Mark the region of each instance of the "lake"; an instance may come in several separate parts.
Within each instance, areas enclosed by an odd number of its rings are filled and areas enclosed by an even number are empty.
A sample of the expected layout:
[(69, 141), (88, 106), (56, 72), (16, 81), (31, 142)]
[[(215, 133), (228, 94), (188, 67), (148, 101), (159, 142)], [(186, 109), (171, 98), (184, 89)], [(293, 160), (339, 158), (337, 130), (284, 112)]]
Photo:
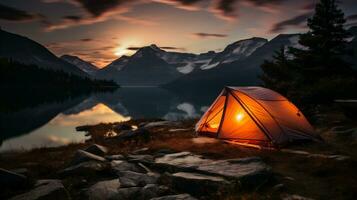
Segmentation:
[[(19, 109), (12, 110), (4, 109), (0, 109), (0, 152), (15, 150), (28, 150), (33, 148), (46, 147), (55, 147), (72, 143), (85, 142), (86, 136), (81, 132), (76, 132), (75, 127), (83, 125), (92, 125), (100, 123), (124, 121), (132, 119), (154, 119), (177, 120), (199, 118), (219, 94), (219, 90), (212, 90), (203, 89), (191, 91), (173, 91), (156, 87), (127, 87), (118, 89), (112, 92), (93, 93), (85, 95), (73, 96), (56, 101), (47, 101), (35, 104), (31, 100), (31, 94), (26, 97), (31, 104), (27, 106), (22, 105)], [(3, 104), (2, 108), (7, 108)]]

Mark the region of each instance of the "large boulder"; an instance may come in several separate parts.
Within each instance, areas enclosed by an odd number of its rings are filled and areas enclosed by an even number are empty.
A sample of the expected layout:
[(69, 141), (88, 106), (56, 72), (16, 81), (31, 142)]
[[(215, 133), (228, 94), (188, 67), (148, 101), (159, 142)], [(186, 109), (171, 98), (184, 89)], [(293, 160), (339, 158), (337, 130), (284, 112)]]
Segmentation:
[(94, 144), (88, 147), (83, 151), (100, 156), (103, 156), (108, 153), (108, 148), (97, 144)]
[(125, 140), (137, 138), (148, 140), (150, 137), (150, 133), (147, 129), (143, 128), (138, 128), (140, 129), (132, 130), (126, 130), (122, 131), (116, 136), (113, 138), (120, 140)]
[(28, 184), (28, 180), (27, 177), (21, 174), (10, 171), (0, 168), (0, 186), (3, 187), (9, 188), (13, 187), (16, 188), (25, 186)]
[(103, 162), (93, 161), (86, 161), (88, 162), (83, 162), (73, 166), (68, 167), (61, 171), (59, 171), (59, 174), (62, 176), (78, 175), (81, 176), (90, 176), (97, 173), (98, 172), (104, 171), (110, 168), (108, 164)]
[(180, 194), (176, 195), (170, 195), (159, 197), (153, 198), (149, 200), (197, 200), (197, 199), (193, 197), (188, 194)]
[(39, 180), (36, 184), (34, 189), (26, 193), (11, 198), (11, 200), (63, 200), (70, 199), (70, 197), (68, 193), (60, 180)]
[(111, 162), (111, 167), (114, 172), (129, 171), (137, 172), (142, 173), (146, 171), (137, 165), (133, 163), (130, 163), (126, 161), (122, 160), (115, 160)]
[(93, 185), (87, 190), (86, 195), (89, 200), (101, 200), (114, 199), (118, 194), (118, 190), (120, 187), (120, 183), (118, 179), (112, 179), (114, 180), (100, 181)]
[(259, 157), (251, 157), (238, 159), (220, 160), (214, 160), (203, 158), (202, 156), (193, 154), (189, 152), (179, 152), (181, 153), (169, 154), (165, 155), (161, 157), (155, 159), (155, 166), (158, 168), (163, 168), (178, 172), (179, 171), (191, 172), (195, 172), (214, 175), (217, 176), (221, 176), (231, 180), (239, 181), (243, 186), (256, 186), (264, 182), (270, 175), (270, 167), (265, 164)]
[(143, 188), (141, 187), (130, 187), (126, 188), (122, 188), (118, 189), (118, 193), (116, 195), (114, 199), (127, 200), (135, 199), (139, 199), (141, 189)]
[(152, 198), (157, 197), (164, 194), (168, 189), (164, 186), (160, 186), (155, 184), (147, 184), (146, 186), (142, 187), (136, 187), (120, 188), (114, 199), (126, 200), (137, 199), (144, 200), (148, 200)]
[(151, 128), (155, 127), (168, 126), (172, 127), (173, 126), (177, 126), (181, 124), (180, 122), (168, 121), (159, 121), (155, 122), (150, 122), (142, 126), (145, 128)]
[(302, 196), (295, 194), (283, 194), (282, 196), (281, 194), (281, 199), (284, 200), (314, 200), (314, 199)]
[(154, 157), (151, 155), (147, 155), (143, 154), (145, 155), (128, 155), (127, 157), (128, 161), (133, 162), (148, 163), (153, 163), (154, 161)]
[(142, 187), (148, 184), (153, 184), (157, 183), (159, 176), (158, 174), (151, 174), (153, 173), (148, 174), (140, 173), (129, 171), (120, 171), (118, 172), (119, 180), (120, 182), (122, 187)]
[(123, 160), (126, 158), (124, 156), (120, 154), (115, 154), (117, 155), (109, 155), (105, 156), (105, 160), (106, 159), (110, 161), (117, 160)]
[(81, 150), (78, 150), (74, 156), (71, 162), (71, 165), (80, 164), (78, 163), (89, 161), (99, 161), (103, 162), (107, 160), (106, 159), (100, 156)]
[(222, 177), (218, 176), (207, 175), (198, 173), (186, 172), (177, 172), (168, 177), (172, 178), (171, 179), (171, 183), (175, 190), (185, 192), (196, 195), (200, 195), (217, 194), (218, 192), (222, 192), (227, 191), (231, 189), (233, 189), (233, 184), (226, 180)]
[(115, 126), (114, 125), (114, 130), (118, 132), (125, 130), (133, 130), (133, 126), (128, 124), (119, 124)]

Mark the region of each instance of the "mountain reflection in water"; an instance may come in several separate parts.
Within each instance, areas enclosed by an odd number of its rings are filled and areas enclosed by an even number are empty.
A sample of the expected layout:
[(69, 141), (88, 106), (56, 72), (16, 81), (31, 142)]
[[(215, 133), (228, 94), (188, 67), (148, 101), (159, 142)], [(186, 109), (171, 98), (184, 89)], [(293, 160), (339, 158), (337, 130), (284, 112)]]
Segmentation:
[(48, 147), (59, 146), (71, 143), (82, 142), (86, 139), (83, 133), (79, 133), (75, 131), (75, 127), (82, 125), (87, 125), (111, 122), (126, 121), (132, 118), (137, 119), (148, 119), (157, 118), (169, 120), (177, 120), (195, 118), (199, 118), (207, 108), (217, 95), (219, 91), (199, 91), (199, 93), (192, 91), (184, 93), (179, 93), (160, 88), (153, 87), (151, 88), (120, 88), (114, 92), (96, 93), (87, 96), (73, 97), (64, 101), (51, 103), (45, 103), (32, 107), (14, 111), (15, 112), (0, 112), (0, 143), (1, 141), (0, 151), (17, 150), (25, 149), (24, 150), (40, 147)]

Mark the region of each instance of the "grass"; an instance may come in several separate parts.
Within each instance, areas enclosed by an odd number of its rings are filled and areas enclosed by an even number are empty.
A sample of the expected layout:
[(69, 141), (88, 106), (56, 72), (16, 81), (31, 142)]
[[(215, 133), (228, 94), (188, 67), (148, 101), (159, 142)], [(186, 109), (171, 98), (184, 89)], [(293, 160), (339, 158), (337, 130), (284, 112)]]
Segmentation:
[[(150, 129), (150, 137), (140, 138), (134, 138), (130, 140), (121, 141), (113, 139), (105, 139), (104, 135), (112, 131), (116, 132), (114, 127), (119, 123), (104, 124), (82, 127), (81, 129), (85, 130), (92, 136), (92, 140), (84, 144), (72, 144), (64, 147), (35, 149), (28, 152), (0, 154), (0, 167), (7, 169), (12, 169), (25, 167), (29, 169), (33, 178), (58, 178), (56, 172), (66, 166), (76, 150), (84, 148), (92, 143), (97, 143), (109, 147), (111, 154), (127, 154), (135, 150), (146, 147), (152, 152), (162, 149), (169, 149), (177, 151), (190, 151), (214, 159), (225, 159), (252, 156), (260, 156), (272, 169), (274, 177), (264, 185), (251, 191), (233, 193), (224, 195), (224, 199), (276, 199), (285, 193), (296, 194), (316, 199), (357, 199), (357, 174), (355, 170), (357, 166), (357, 140), (352, 134), (337, 135), (330, 132), (331, 127), (343, 125), (349, 127), (355, 127), (356, 122), (347, 120), (339, 112), (330, 112), (314, 124), (325, 143), (312, 143), (294, 146), (288, 148), (307, 151), (311, 153), (315, 153), (332, 155), (337, 154), (346, 155), (351, 158), (343, 161), (325, 158), (310, 158), (304, 155), (299, 155), (273, 150), (261, 150), (233, 145), (222, 142), (198, 144), (192, 141), (196, 136), (193, 129), (196, 122), (195, 120), (182, 121), (182, 125), (171, 127), (158, 127)], [(82, 184), (81, 180), (72, 178), (64, 181), (71, 193), (75, 193), (76, 186)], [(138, 125), (146, 120), (132, 120), (126, 123), (132, 125)], [(175, 128), (186, 129), (181, 131), (172, 132), (168, 131)], [(280, 183), (284, 185), (278, 190), (273, 187)]]

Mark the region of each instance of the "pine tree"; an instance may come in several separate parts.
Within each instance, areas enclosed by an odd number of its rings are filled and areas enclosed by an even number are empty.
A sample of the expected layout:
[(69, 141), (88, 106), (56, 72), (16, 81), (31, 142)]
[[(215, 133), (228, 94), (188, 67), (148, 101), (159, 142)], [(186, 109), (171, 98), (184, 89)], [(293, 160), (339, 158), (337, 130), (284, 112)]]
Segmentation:
[(308, 26), (310, 30), (306, 33), (301, 35), (298, 43), (304, 47), (300, 49), (294, 48), (290, 48), (290, 52), (294, 58), (292, 62), (297, 72), (295, 79), (295, 84), (291, 92), (294, 98), (304, 102), (313, 102), (330, 101), (336, 98), (341, 98), (350, 97), (353, 90), (356, 89), (356, 73), (351, 67), (351, 65), (344, 60), (344, 56), (348, 54), (347, 46), (348, 42), (347, 40), (350, 36), (348, 32), (344, 27), (345, 22), (344, 13), (338, 7), (336, 0), (320, 0), (315, 9), (315, 13), (312, 18), (308, 19)]
[(344, 14), (341, 9), (339, 9), (335, 0), (321, 0), (316, 6), (314, 16), (308, 20), (308, 26), (310, 30), (306, 33), (301, 35), (299, 43), (306, 48), (301, 49), (291, 48), (290, 50), (295, 58), (294, 61), (300, 69), (303, 76), (307, 84), (308, 83), (315, 82), (318, 78), (328, 77), (333, 75), (336, 76), (349, 74), (352, 70), (349, 64), (343, 60), (343, 55), (346, 55), (347, 51), (347, 38), (350, 36), (348, 32), (344, 27), (345, 21)]
[(283, 45), (279, 50), (275, 52), (274, 56), (272, 61), (268, 60), (265, 60), (261, 67), (263, 71), (262, 76), (261, 74), (260, 78), (263, 82), (264, 87), (270, 88), (274, 90), (279, 92), (284, 95), (287, 95), (292, 86), (292, 81), (294, 77), (293, 73), (294, 75), (293, 67), (291, 64), (291, 59), (290, 61)]

